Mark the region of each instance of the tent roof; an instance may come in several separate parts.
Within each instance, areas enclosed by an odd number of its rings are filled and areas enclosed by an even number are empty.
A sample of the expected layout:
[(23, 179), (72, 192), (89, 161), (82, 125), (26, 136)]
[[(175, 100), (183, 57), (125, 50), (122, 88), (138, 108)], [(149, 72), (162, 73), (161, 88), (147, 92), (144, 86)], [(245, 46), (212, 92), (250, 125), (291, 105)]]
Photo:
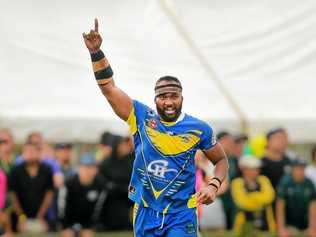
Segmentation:
[[(115, 74), (116, 83), (133, 98), (153, 106), (153, 89), (156, 79), (163, 75), (175, 75), (182, 81), (184, 89), (184, 111), (213, 123), (215, 129), (227, 128), (236, 131), (240, 129), (239, 116), (218, 87), (216, 81), (220, 82), (231, 96), (248, 122), (251, 133), (265, 131), (268, 127), (281, 125), (288, 128), (294, 141), (301, 142), (315, 140), (316, 118), (315, 108), (316, 102), (315, 83), (312, 79), (316, 71), (316, 26), (315, 1), (278, 0), (277, 4), (274, 0), (257, 1), (243, 0), (238, 1), (226, 0), (202, 0), (198, 2), (190, 0), (159, 1), (155, 0), (113, 1), (105, 0), (82, 1), (68, 0), (42, 1), (38, 0), (30, 1), (5, 0), (0, 10), (0, 50), (1, 54), (0, 75), (2, 82), (0, 89), (0, 126), (10, 127), (20, 142), (31, 130), (41, 130), (47, 138), (53, 141), (66, 140), (93, 142), (97, 140), (101, 132), (105, 130), (122, 133), (128, 132), (126, 125), (116, 117), (94, 82), (90, 59), (82, 40), (81, 33), (93, 27), (93, 18), (98, 16), (100, 23), (100, 30), (103, 36), (103, 48), (111, 63)], [(186, 33), (196, 48), (191, 48), (181, 29)], [(198, 56), (202, 57), (214, 73), (209, 72)]]

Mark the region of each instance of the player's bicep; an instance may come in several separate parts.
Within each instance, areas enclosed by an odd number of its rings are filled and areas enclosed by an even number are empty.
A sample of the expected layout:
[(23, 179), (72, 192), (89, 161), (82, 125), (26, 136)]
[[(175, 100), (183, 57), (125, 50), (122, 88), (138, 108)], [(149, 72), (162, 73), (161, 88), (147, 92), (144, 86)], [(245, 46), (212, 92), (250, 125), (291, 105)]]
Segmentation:
[(203, 151), (206, 157), (214, 164), (215, 164), (219, 161), (223, 159), (226, 159), (226, 155), (223, 149), (219, 143), (216, 143), (214, 146), (209, 149)]
[(110, 104), (114, 112), (122, 119), (126, 121), (128, 118), (131, 112), (133, 105), (132, 99), (123, 91), (120, 88), (116, 87), (113, 81), (110, 82), (104, 85), (99, 85), (100, 88), (102, 92)]

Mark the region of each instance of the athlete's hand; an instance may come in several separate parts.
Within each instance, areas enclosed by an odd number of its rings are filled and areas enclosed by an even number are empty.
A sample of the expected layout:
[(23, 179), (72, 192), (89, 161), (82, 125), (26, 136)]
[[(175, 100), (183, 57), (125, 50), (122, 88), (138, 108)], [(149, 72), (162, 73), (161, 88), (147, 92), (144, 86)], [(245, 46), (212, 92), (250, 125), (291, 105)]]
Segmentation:
[(215, 201), (216, 197), (217, 189), (214, 187), (210, 185), (207, 186), (202, 188), (201, 188), (200, 192), (197, 193), (197, 203), (200, 204), (210, 204)]
[(84, 39), (85, 44), (88, 49), (91, 52), (89, 53), (94, 53), (100, 50), (100, 47), (102, 43), (102, 38), (99, 33), (98, 28), (98, 21), (99, 20), (95, 19), (95, 23), (94, 30), (90, 30), (90, 33), (87, 34), (85, 33), (82, 34)]

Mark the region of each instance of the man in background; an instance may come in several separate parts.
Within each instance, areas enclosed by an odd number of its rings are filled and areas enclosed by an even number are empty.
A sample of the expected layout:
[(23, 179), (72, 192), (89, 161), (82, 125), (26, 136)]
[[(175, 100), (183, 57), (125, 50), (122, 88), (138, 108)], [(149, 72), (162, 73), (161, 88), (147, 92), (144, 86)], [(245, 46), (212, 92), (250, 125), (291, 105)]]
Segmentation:
[(0, 129), (0, 166), (4, 172), (8, 175), (15, 164), (15, 158), (16, 158), (14, 154), (14, 145), (13, 136), (10, 130), (8, 129), (2, 128), (4, 129)]
[(273, 212), (272, 203), (275, 197), (275, 192), (268, 178), (264, 176), (260, 175), (261, 160), (253, 156), (242, 156), (239, 161), (239, 165), (241, 170), (242, 176), (232, 180), (231, 187), (232, 196), (237, 210), (234, 225), (234, 229), (235, 233), (242, 237), (250, 236), (251, 237), (256, 236), (255, 234), (257, 230), (268, 231), (272, 234), (275, 234), (276, 226)]
[(45, 218), (48, 209), (52, 201), (53, 195), (53, 178), (51, 169), (40, 161), (41, 149), (34, 144), (30, 143), (26, 143), (23, 147), (22, 154), (25, 160), (24, 162), (13, 169), (10, 178), (10, 183), (13, 199), (13, 207), (18, 217), (18, 227), (19, 231), (24, 232), (29, 230), (42, 232), (47, 230), (48, 227)]
[(75, 174), (75, 171), (72, 165), (73, 145), (70, 143), (57, 143), (55, 146), (55, 158), (60, 167), (62, 173), (65, 180), (69, 178)]
[(281, 178), (285, 173), (289, 171), (291, 161), (290, 158), (286, 155), (286, 151), (288, 147), (288, 135), (285, 129), (281, 128), (276, 128), (269, 131), (266, 135), (267, 140), (267, 144), (266, 148), (265, 155), (262, 159), (262, 164), (261, 173), (267, 177), (268, 177), (275, 190)]
[[(238, 161), (237, 157), (233, 155), (234, 149), (235, 147), (233, 135), (226, 131), (221, 131), (217, 133), (217, 140), (221, 145), (227, 156), (229, 165), (228, 174), (229, 182), (240, 175), (240, 173), (238, 165)], [(225, 215), (226, 229), (231, 230), (233, 227), (233, 223), (236, 209), (233, 200), (232, 201), (231, 190), (229, 186), (228, 189), (222, 194), (220, 196), (223, 206)]]
[(105, 182), (102, 176), (98, 174), (98, 170), (96, 158), (93, 154), (85, 154), (80, 159), (78, 173), (67, 180), (65, 186), (60, 190), (59, 194), (58, 203), (59, 215), (61, 219), (62, 227), (62, 237), (74, 237), (77, 232), (80, 232), (80, 237), (92, 237), (94, 234), (94, 227), (96, 224), (100, 214), (102, 207), (107, 195), (105, 188)]
[(310, 179), (313, 183), (316, 189), (316, 147), (315, 145), (312, 149), (311, 154), (311, 164), (308, 165), (305, 170), (306, 177)]
[(107, 230), (127, 230), (132, 228), (132, 222), (130, 217), (131, 212), (132, 202), (126, 198), (128, 194), (128, 187), (132, 172), (132, 168), (134, 160), (133, 147), (132, 141), (130, 137), (115, 136), (113, 140), (113, 148), (112, 155), (105, 160), (104, 159), (100, 165), (100, 172), (106, 180), (106, 185), (109, 189), (109, 193), (106, 201), (104, 205), (103, 213), (102, 218), (102, 223)]
[(280, 182), (278, 188), (276, 207), (276, 214), (278, 231), (279, 237), (285, 237), (296, 236), (301, 231), (306, 231), (309, 237), (316, 237), (316, 191), (312, 182), (307, 178), (306, 178), (304, 173), (306, 162), (298, 159), (293, 161), (291, 174), (288, 174), (283, 177)]

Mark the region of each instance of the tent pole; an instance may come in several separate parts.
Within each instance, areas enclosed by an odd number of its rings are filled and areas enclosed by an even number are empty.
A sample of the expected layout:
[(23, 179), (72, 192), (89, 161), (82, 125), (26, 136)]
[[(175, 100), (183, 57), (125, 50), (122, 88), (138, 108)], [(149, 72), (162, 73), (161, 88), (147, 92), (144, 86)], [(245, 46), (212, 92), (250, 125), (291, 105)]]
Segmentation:
[(182, 37), (198, 60), (209, 76), (210, 80), (211, 79), (227, 101), (239, 119), (241, 128), (244, 133), (249, 133), (249, 124), (247, 120), (246, 116), (239, 105), (234, 100), (232, 95), (219, 78), (208, 61), (206, 57), (197, 46), (192, 38), (186, 29), (181, 23), (179, 18), (173, 10), (169, 4), (170, 0), (159, 0), (160, 5), (167, 16), (178, 32)]

